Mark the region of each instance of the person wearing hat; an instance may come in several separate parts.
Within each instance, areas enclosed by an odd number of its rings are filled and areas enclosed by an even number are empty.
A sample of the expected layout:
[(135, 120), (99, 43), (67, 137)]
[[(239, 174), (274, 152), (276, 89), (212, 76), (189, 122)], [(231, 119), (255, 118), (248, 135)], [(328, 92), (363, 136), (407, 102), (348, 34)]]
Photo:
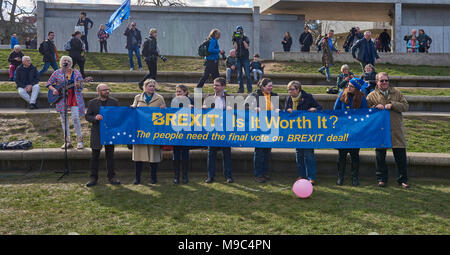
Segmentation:
[[(334, 106), (334, 110), (338, 110), (359, 109), (368, 108), (367, 102), (365, 98), (364, 93), (360, 91), (364, 81), (358, 78), (354, 78), (349, 81), (347, 86), (339, 95), (336, 101)], [(342, 186), (344, 181), (344, 174), (346, 166), (346, 160), (347, 154), (351, 154), (351, 159), (352, 181), (353, 186), (358, 186), (359, 184), (358, 176), (359, 168), (359, 148), (352, 148), (350, 149), (338, 149), (339, 153), (339, 157), (337, 165), (338, 169), (338, 176), (337, 185)]]
[(250, 74), (249, 46), (249, 41), (248, 37), (244, 34), (242, 26), (236, 26), (236, 30), (233, 34), (232, 40), (236, 54), (237, 59), (236, 68), (238, 70), (238, 74), (239, 88), (238, 93), (244, 93), (243, 81), (243, 77), (242, 68), (244, 68), (246, 79), (247, 92), (250, 93), (252, 92), (252, 80)]

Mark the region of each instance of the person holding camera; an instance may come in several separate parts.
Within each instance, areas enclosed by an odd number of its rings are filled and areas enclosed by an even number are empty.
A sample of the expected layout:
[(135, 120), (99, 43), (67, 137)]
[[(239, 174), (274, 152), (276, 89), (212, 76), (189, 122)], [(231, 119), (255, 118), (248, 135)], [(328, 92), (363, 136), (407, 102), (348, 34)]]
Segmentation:
[(248, 37), (244, 35), (242, 26), (238, 26), (234, 34), (232, 39), (234, 47), (236, 51), (236, 55), (237, 59), (236, 68), (238, 70), (238, 74), (239, 88), (238, 93), (244, 93), (243, 81), (243, 77), (242, 68), (244, 68), (246, 76), (247, 88), (248, 93), (252, 93), (252, 80), (250, 74), (250, 70), (249, 49), (248, 51), (249, 45), (249, 41)]
[(152, 79), (156, 80), (157, 70), (157, 61), (158, 57), (162, 59), (164, 62), (168, 59), (165, 57), (160, 55), (159, 50), (157, 46), (157, 31), (155, 28), (151, 28), (149, 32), (149, 36), (144, 43), (142, 51), (142, 55), (145, 59), (149, 72), (139, 83), (139, 87), (142, 91), (144, 82), (148, 79)]
[(209, 41), (208, 52), (209, 53), (205, 58), (205, 68), (204, 73), (197, 85), (197, 88), (202, 88), (204, 85), (210, 74), (214, 80), (219, 76), (219, 53), (223, 55), (225, 50), (220, 49), (218, 42), (220, 38), (221, 34), (219, 29), (212, 29), (210, 32), (207, 40)]

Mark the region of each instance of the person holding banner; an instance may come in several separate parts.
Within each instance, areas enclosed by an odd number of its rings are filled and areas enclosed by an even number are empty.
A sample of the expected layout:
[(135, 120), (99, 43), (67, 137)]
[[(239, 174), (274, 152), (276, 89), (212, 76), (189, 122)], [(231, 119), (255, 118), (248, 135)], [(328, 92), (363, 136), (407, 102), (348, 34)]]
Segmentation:
[[(314, 99), (312, 95), (302, 90), (301, 83), (295, 80), (288, 83), (287, 87), (289, 94), (289, 96), (285, 104), (285, 108), (287, 112), (291, 113), (295, 110), (300, 111), (306, 111), (315, 112), (318, 110), (322, 110), (322, 106)], [(316, 163), (314, 153), (314, 149), (308, 149), (296, 148), (296, 161), (298, 169), (298, 180), (303, 179), (307, 179), (314, 185), (316, 181)]]
[[(179, 183), (180, 173), (180, 164), (182, 171), (182, 180), (183, 184), (188, 183), (188, 177), (187, 173), (189, 165), (189, 146), (174, 146), (173, 153), (173, 159), (175, 174), (173, 182), (177, 185)], [(192, 108), (194, 104), (193, 100), (187, 96), (190, 94), (188, 88), (184, 85), (176, 85), (176, 97), (172, 98), (171, 107), (174, 108), (182, 108), (180, 107)]]
[[(391, 128), (392, 149), (398, 169), (398, 174), (397, 183), (403, 188), (409, 188), (407, 173), (406, 141), (403, 123), (402, 112), (406, 112), (410, 106), (407, 101), (400, 91), (390, 85), (388, 74), (384, 72), (381, 72), (376, 75), (376, 81), (377, 85), (376, 89), (367, 96), (367, 102), (369, 107), (373, 108), (390, 110)], [(378, 149), (376, 151), (376, 176), (379, 187), (385, 187), (388, 179), (388, 171), (386, 161), (386, 149)]]
[[(135, 161), (135, 169), (136, 173), (134, 183), (135, 185), (140, 184), (140, 180), (144, 162), (150, 162), (151, 172), (151, 184), (157, 184), (157, 170), (159, 162), (161, 162), (162, 158), (162, 151), (159, 145), (135, 144), (133, 146), (132, 160)], [(157, 83), (154, 79), (149, 79), (144, 82), (144, 92), (139, 94), (135, 96), (133, 104), (131, 106), (132, 108), (141, 107), (159, 107), (164, 110), (166, 107), (164, 99), (160, 94), (155, 93), (155, 88)]]
[[(252, 93), (250, 96), (256, 99), (256, 105), (249, 105), (249, 109), (252, 109), (258, 112), (263, 111), (279, 111), (279, 109), (274, 109), (272, 102), (272, 97), (278, 97), (278, 94), (272, 92), (273, 85), (271, 79), (267, 78), (264, 78), (259, 81), (258, 85), (259, 89)], [(269, 180), (268, 170), (271, 157), (271, 148), (255, 148), (254, 155), (254, 167), (255, 181), (259, 183), (263, 183)], [(262, 97), (266, 100), (262, 100), (262, 102), (266, 102), (262, 105), (260, 105), (260, 97)]]
[[(336, 101), (334, 106), (334, 110), (339, 110), (358, 109), (367, 108), (367, 103), (363, 92), (360, 91), (365, 82), (361, 79), (357, 78), (352, 78), (349, 82), (347, 86), (339, 95)], [(339, 159), (337, 164), (338, 168), (338, 176), (337, 185), (342, 186), (343, 184), (346, 165), (346, 160), (347, 154), (351, 154), (351, 160), (352, 182), (353, 186), (359, 186), (358, 174), (360, 161), (359, 158), (359, 148), (353, 148), (351, 149), (339, 149)]]
[[(208, 183), (213, 183), (216, 173), (217, 151), (222, 150), (223, 154), (223, 164), (224, 174), (227, 183), (233, 183), (232, 172), (231, 147), (213, 147), (209, 146), (208, 149), (208, 161), (207, 159), (208, 176), (205, 182)], [(226, 80), (222, 77), (214, 78), (214, 95), (206, 96), (204, 101), (203, 108), (204, 109), (208, 108), (209, 104), (213, 108), (223, 110), (231, 110), (231, 107), (227, 107), (226, 102), (226, 97), (229, 96), (225, 91), (226, 84)], [(209, 99), (213, 101), (208, 104)]]
[[(99, 158), (102, 147), (100, 140), (100, 121), (103, 120), (103, 116), (99, 114), (101, 106), (118, 106), (118, 102), (116, 99), (109, 96), (110, 89), (105, 83), (99, 83), (97, 89), (98, 97), (93, 99), (89, 101), (87, 111), (85, 117), (88, 122), (92, 123), (91, 133), (90, 140), (90, 146), (92, 150), (91, 166), (91, 170), (90, 181), (85, 185), (89, 187), (96, 185), (98, 180)], [(107, 170), (107, 175), (108, 179), (111, 184), (116, 185), (120, 184), (120, 181), (115, 178), (114, 165), (114, 145), (105, 145), (105, 150)]]

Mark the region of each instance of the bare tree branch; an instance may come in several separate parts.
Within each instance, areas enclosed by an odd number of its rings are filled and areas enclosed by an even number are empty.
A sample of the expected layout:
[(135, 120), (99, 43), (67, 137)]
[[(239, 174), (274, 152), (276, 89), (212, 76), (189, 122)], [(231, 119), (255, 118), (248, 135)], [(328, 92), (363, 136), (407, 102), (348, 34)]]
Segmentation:
[(136, 4), (142, 6), (166, 6), (170, 7), (185, 6), (187, 5), (185, 1), (186, 0), (136, 0)]

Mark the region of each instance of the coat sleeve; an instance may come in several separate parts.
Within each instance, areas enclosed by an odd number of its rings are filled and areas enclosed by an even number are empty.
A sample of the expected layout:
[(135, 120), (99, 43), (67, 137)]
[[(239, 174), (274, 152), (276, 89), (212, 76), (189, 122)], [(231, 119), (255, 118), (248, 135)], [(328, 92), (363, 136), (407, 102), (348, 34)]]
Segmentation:
[(8, 57), (8, 62), (12, 63), (13, 61), (13, 52), (11, 52)]
[(366, 98), (367, 104), (369, 109), (370, 108), (376, 108), (374, 107), (378, 104), (375, 100), (374, 92), (371, 92)]
[(336, 84), (339, 89), (341, 89), (345, 88), (345, 86), (347, 82), (343, 77), (339, 75), (337, 79), (337, 83)]
[(337, 110), (341, 110), (342, 108), (342, 100), (341, 102), (340, 98), (343, 92), (341, 92), (338, 96), (334, 105), (334, 108), (332, 109)]
[(404, 112), (408, 111), (409, 107), (409, 105), (405, 97), (401, 94), (400, 93), (400, 97), (398, 101), (394, 101), (390, 102), (392, 105), (392, 110), (398, 112)]
[(93, 123), (97, 123), (100, 121), (95, 120), (95, 115), (93, 111), (94, 103), (95, 102), (91, 101), (88, 104), (88, 106), (87, 111), (85, 115), (85, 119), (89, 122)]
[(318, 110), (322, 110), (323, 108), (314, 98), (311, 94), (310, 98), (311, 96), (311, 100), (312, 102), (311, 107), (313, 107), (317, 109)]
[(34, 67), (31, 71), (33, 74), (32, 85), (38, 84), (40, 80), (39, 77), (38, 72), (36, 67)]
[[(220, 53), (220, 49), (217, 48), (219, 48), (216, 40), (210, 40), (209, 46), (208, 48), (208, 52), (216, 54)], [(212, 43), (213, 42), (215, 43)]]
[(130, 107), (135, 108), (137, 107), (138, 103), (138, 99), (140, 94), (139, 93), (136, 97), (135, 95), (134, 101)]
[(352, 47), (351, 49), (352, 55), (352, 57), (356, 59), (356, 52), (359, 47), (360, 47), (361, 41), (362, 40), (358, 40)]

